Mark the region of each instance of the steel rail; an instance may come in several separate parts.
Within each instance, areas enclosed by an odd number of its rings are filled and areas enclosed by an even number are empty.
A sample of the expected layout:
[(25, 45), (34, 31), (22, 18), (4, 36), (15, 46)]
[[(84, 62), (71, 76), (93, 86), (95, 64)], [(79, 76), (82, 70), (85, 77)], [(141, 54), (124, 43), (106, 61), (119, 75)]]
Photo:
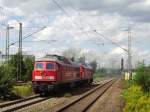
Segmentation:
[[(112, 80), (108, 80), (102, 84), (97, 87), (86, 93), (82, 96), (70, 102), (65, 105), (64, 105), (61, 107), (56, 108), (52, 111), (57, 112), (66, 112), (69, 110), (66, 110), (72, 107), (73, 109), (73, 106), (77, 104), (81, 101), (88, 97), (92, 94), (93, 94), (97, 91), (101, 89), (102, 89), (102, 91), (97, 97), (93, 98), (91, 102), (88, 102), (90, 103), (83, 108), (79, 109), (78, 109), (76, 108), (75, 110), (77, 109), (79, 111), (79, 110), (83, 112), (87, 110), (93, 103), (107, 91), (116, 80), (117, 79), (110, 79)], [(72, 112), (77, 112), (77, 111), (72, 110)]]

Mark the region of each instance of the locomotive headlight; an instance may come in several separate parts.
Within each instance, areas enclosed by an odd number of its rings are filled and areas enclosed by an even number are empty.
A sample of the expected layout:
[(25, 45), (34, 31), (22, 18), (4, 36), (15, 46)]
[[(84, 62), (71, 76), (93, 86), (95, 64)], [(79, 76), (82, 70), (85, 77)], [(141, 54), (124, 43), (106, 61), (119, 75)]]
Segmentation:
[(40, 80), (38, 79), (42, 79), (42, 76), (35, 76), (35, 79)]
[(53, 80), (54, 80), (54, 76), (46, 76), (46, 79)]
[(50, 79), (53, 80), (54, 80), (54, 76), (50, 76)]

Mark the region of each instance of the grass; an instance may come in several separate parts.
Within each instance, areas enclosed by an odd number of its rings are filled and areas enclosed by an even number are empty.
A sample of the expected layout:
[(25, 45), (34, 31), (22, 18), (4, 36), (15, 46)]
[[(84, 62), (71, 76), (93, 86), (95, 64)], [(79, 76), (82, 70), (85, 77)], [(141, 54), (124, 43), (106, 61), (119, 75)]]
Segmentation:
[(150, 112), (150, 92), (147, 92), (143, 91), (142, 87), (134, 82), (135, 81), (130, 80), (128, 81), (124, 81), (124, 90), (122, 94), (122, 96), (125, 102), (125, 105), (123, 109), (123, 112)]
[(93, 76), (93, 80), (95, 81), (100, 80), (104, 77), (104, 75), (97, 72), (97, 74), (96, 72)]
[(26, 97), (30, 96), (34, 94), (32, 86), (32, 83), (30, 82), (23, 84), (18, 84), (13, 86), (11, 90), (14, 94), (20, 97)]
[(136, 73), (133, 79), (134, 80), (124, 81), (125, 83), (124, 82), (125, 88), (124, 87), (123, 97), (125, 102), (125, 106), (123, 110), (125, 112), (150, 112), (150, 69), (144, 65), (140, 65), (136, 70), (135, 73)]

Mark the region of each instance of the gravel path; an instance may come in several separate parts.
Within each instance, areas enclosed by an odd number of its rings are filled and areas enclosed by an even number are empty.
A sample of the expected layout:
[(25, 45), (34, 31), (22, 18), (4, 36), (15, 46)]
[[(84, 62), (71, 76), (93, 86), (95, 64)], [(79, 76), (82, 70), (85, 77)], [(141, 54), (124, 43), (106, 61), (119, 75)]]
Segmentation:
[(75, 99), (78, 97), (79, 97), (86, 92), (94, 87), (96, 87), (96, 85), (93, 85), (89, 86), (84, 86), (80, 88), (76, 88), (76, 89), (69, 92), (70, 95), (71, 93), (71, 96), (69, 97), (59, 96), (61, 97), (53, 97), (47, 100), (33, 105), (22, 109), (15, 111), (18, 112), (51, 112), (52, 110), (50, 109), (55, 108), (56, 108), (65, 104), (65, 103)]
[(27, 107), (19, 110), (15, 112), (40, 112), (45, 111), (46, 108), (47, 110), (48, 106), (50, 108), (55, 106), (59, 103), (62, 103), (68, 99), (64, 98), (60, 98), (62, 99), (58, 98), (51, 98), (47, 100), (40, 103), (39, 103), (32, 105), (32, 109), (31, 107)]
[(96, 103), (87, 111), (89, 112), (122, 112), (123, 104), (123, 102), (121, 98), (122, 86), (121, 80), (119, 80), (115, 83), (114, 83), (112, 87), (108, 89), (104, 95), (98, 99)]
[(109, 84), (108, 81), (103, 85), (101, 85), (97, 87), (94, 89), (93, 89), (85, 94), (81, 97), (72, 102), (71, 102), (67, 104), (61, 108), (55, 111), (60, 112), (83, 112), (89, 108), (94, 101), (95, 103), (95, 100), (105, 92), (115, 80), (111, 81), (109, 79)]

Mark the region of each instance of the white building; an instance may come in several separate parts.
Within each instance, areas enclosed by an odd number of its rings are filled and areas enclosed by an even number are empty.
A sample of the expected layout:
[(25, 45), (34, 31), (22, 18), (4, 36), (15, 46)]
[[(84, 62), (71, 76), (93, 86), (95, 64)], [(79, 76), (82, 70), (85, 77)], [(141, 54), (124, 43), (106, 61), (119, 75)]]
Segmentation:
[[(6, 59), (6, 55), (4, 54), (2, 54), (1, 50), (0, 52), (0, 65), (4, 63)], [(34, 60), (35, 60), (35, 56), (33, 55), (29, 55), (25, 54), (24, 56), (23, 54), (23, 58), (30, 58)], [(9, 58), (10, 59), (15, 55), (13, 54), (14, 55), (11, 54), (10, 53)]]

